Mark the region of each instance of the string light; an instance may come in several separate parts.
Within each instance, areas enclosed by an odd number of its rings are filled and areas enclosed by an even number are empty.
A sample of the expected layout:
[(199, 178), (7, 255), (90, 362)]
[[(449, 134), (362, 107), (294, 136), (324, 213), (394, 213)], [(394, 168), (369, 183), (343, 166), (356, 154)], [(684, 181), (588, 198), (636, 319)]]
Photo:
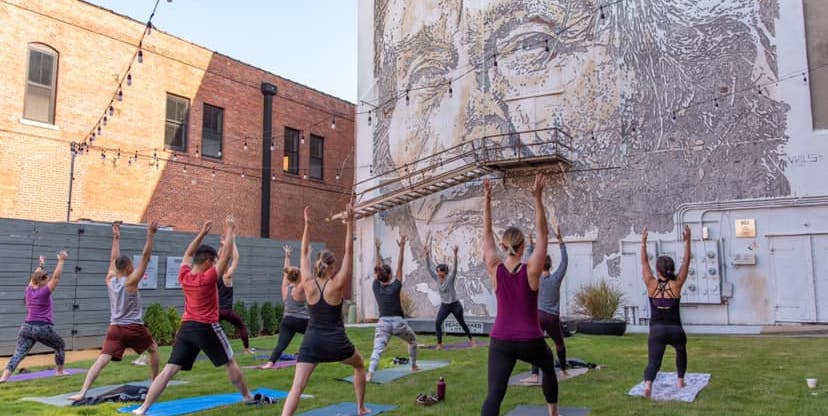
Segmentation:
[(121, 89), (119, 88), (117, 93), (117, 97), (118, 101), (122, 101), (123, 99), (123, 94)]
[(187, 165), (184, 165), (183, 168), (183, 172), (186, 173), (187, 173), (188, 169), (187, 171)]
[(245, 151), (248, 150), (248, 145), (246, 139), (244, 141), (243, 148)]
[(302, 146), (305, 142), (304, 133), (302, 132), (300, 132), (300, 144), (302, 144)]
[(131, 86), (132, 84), (132, 78), (131, 74), (132, 73), (128, 74), (126, 79), (127, 85), (127, 86)]
[(334, 130), (336, 129), (336, 120), (334, 116), (332, 119), (331, 125), (331, 129)]
[(151, 22), (148, 22), (146, 28), (146, 33), (147, 35), (151, 35), (152, 33), (152, 28), (153, 26)]
[(369, 126), (373, 125), (372, 124), (372, 111), (369, 111), (368, 116), (368, 117), (367, 121)]
[(101, 126), (99, 124), (97, 127), (97, 136), (101, 136), (102, 132)]
[(106, 155), (104, 150), (102, 150), (101, 153), (101, 160), (104, 161), (106, 160)]
[(245, 174), (243, 170), (242, 170), (241, 174), (241, 178), (245, 178)]
[(274, 174), (273, 173), (271, 177), (272, 181), (276, 181), (276, 175)]
[(306, 179), (304, 180), (308, 179), (308, 177), (307, 173), (304, 173), (303, 175), (303, 179)]
[(109, 110), (109, 114), (110, 116), (114, 116), (114, 108), (110, 103)]
[(672, 112), (672, 120), (675, 121), (676, 121), (677, 117), (676, 112), (674, 109)]
[(803, 72), (802, 74), (803, 78), (803, 82), (806, 83), (808, 82), (808, 78), (807, 77), (806, 72)]
[(494, 67), (498, 67), (497, 54), (498, 53), (494, 53), (493, 56), (493, 65)]
[(407, 89), (405, 93), (405, 99), (407, 106), (410, 102), (409, 93), (409, 89)]
[(599, 9), (600, 11), (600, 19), (603, 20), (605, 19), (604, 7), (602, 6), (601, 5)]
[(174, 153), (173, 156), (173, 161), (177, 161), (178, 157), (177, 159), (177, 154)]
[(335, 178), (337, 181), (340, 180), (341, 176), (339, 172), (338, 171), (335, 177)]
[(106, 126), (108, 121), (108, 120), (107, 116), (104, 116), (102, 122), (104, 126)]
[(196, 148), (195, 153), (196, 158), (200, 158), (200, 151), (201, 150), (197, 149)]
[(137, 55), (137, 61), (139, 64), (143, 63), (143, 52), (140, 48)]
[(451, 83), (449, 83), (448, 89), (448, 93), (449, 97), (452, 97), (453, 95), (453, 89), (451, 85)]
[(272, 142), (270, 146), (270, 151), (273, 152), (275, 150), (275, 146)]
[(549, 53), (550, 51), (549, 43), (549, 39), (545, 39), (545, 48), (544, 46), (545, 52)]
[(715, 108), (719, 108), (719, 104), (718, 97), (714, 97), (714, 104)]
[(221, 150), (220, 149), (217, 153), (217, 155), (219, 158), (222, 157), (222, 153), (223, 154)]

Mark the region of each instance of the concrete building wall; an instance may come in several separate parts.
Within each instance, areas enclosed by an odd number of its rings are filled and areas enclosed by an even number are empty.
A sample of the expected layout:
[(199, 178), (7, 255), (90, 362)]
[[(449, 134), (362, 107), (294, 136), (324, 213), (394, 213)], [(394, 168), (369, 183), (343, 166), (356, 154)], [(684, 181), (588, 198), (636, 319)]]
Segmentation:
[[(115, 103), (115, 114), (93, 145), (122, 151), (120, 159), (115, 161), (116, 151), (110, 149), (104, 162), (97, 147), (75, 159), (70, 220), (146, 222), (155, 218), (182, 231), (194, 231), (204, 219), (219, 222), (230, 212), (236, 216), (242, 236), (260, 236), (261, 220), (261, 179), (272, 181), (270, 208), (270, 236), (279, 239), (299, 239), (303, 205), (311, 205), (318, 220), (345, 206), (353, 179), (354, 105), (154, 29), (143, 41), (144, 62), (132, 66), (133, 85), (123, 87), (124, 101)], [(48, 221), (66, 220), (71, 158), (69, 143), (83, 141), (116, 90), (144, 29), (144, 24), (81, 1), (12, 1), (0, 3), (0, 18), (5, 23), (0, 35), (0, 66), (0, 114), (0, 217)], [(54, 125), (28, 122), (23, 116), (28, 49), (30, 43), (46, 44), (59, 53)], [(166, 93), (190, 99), (186, 150), (177, 152), (164, 147)], [(223, 150), (221, 160), (201, 156), (203, 108), (204, 103), (224, 108)], [(279, 90), (273, 101), (274, 180), (262, 171), (263, 134), (262, 82), (274, 84)], [(299, 176), (282, 172), (283, 139), (285, 126), (303, 131), (305, 142), (299, 149)], [(302, 179), (309, 168), (310, 134), (325, 137), (323, 180)], [(312, 228), (313, 237), (342, 253), (344, 229), (340, 224), (317, 221)], [(130, 165), (127, 158), (138, 154), (139, 162)], [(155, 168), (154, 154), (160, 159)]]
[[(803, 2), (623, 2), (596, 11), (589, 2), (476, 0), (463, 2), (360, 2), (360, 99), (357, 144), (357, 181), (369, 186), (394, 176), (376, 177), (377, 173), (405, 165), (417, 168), (418, 158), (485, 135), (540, 129), (559, 124), (574, 137), (574, 165), (567, 173), (551, 176), (545, 199), (548, 219), (561, 226), (571, 257), (563, 291), (565, 315), (573, 314), (573, 294), (584, 284), (607, 280), (625, 293), (624, 305), (644, 323), (649, 314), (638, 258), (641, 227), (650, 227), (650, 255), (680, 254), (680, 227), (686, 223), (693, 229), (693, 274), (683, 290), (684, 316), (687, 323), (760, 325), (789, 322), (827, 322), (825, 298), (828, 270), (820, 258), (824, 243), (828, 165), (823, 131), (814, 128), (812, 100), (824, 100), (808, 82), (824, 74), (824, 67), (809, 66), (805, 27), (823, 27), (827, 17), (810, 8), (805, 15)], [(437, 193), (358, 222), (356, 299), (364, 319), (378, 316), (370, 288), (373, 238), (383, 240), (385, 261), (396, 261), (395, 239), (404, 234), (412, 241), (406, 255), (406, 295), (413, 300), (414, 317), (434, 317), (440, 300), (425, 268), (423, 248), (430, 239), (435, 255), (447, 259), (454, 244), (461, 248), (457, 290), (469, 315), (492, 318), (497, 307), (482, 261), (482, 191), (478, 180)], [(496, 180), (493, 202), (495, 234), (512, 225), (533, 231), (529, 176)], [(756, 236), (736, 237), (737, 220), (754, 220)], [(737, 264), (754, 254), (756, 264)], [(549, 250), (556, 264), (557, 248), (552, 243)]]

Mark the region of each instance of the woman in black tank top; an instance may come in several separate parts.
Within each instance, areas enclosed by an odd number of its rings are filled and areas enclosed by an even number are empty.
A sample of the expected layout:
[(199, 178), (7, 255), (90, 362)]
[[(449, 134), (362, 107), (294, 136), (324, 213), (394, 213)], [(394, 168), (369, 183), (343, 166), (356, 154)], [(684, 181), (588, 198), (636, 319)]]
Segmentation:
[(352, 205), (346, 206), (346, 231), (345, 254), (338, 272), (334, 268), (337, 259), (330, 250), (322, 250), (312, 270), (309, 249), (309, 224), (310, 220), (309, 207), (305, 207), (304, 214), (305, 222), (301, 250), (301, 284), (305, 292), (310, 316), (308, 326), (300, 350), (292, 387), (282, 409), (282, 416), (292, 416), (297, 407), (302, 393), (313, 371), (319, 363), (339, 361), (354, 368), (354, 385), (359, 416), (371, 412), (364, 406), (365, 384), (365, 370), (362, 357), (347, 337), (342, 319), (343, 289), (352, 279), (353, 247), (352, 237), (354, 217)]
[(679, 387), (685, 387), (684, 378), (687, 366), (686, 335), (682, 326), (680, 314), (680, 296), (682, 287), (686, 280), (688, 273), (691, 254), (691, 235), (689, 226), (685, 225), (683, 234), (684, 242), (684, 255), (678, 274), (675, 273), (675, 265), (673, 259), (668, 256), (662, 256), (658, 257), (656, 266), (658, 277), (653, 276), (649, 262), (647, 244), (648, 233), (645, 226), (642, 232), (641, 260), (644, 280), (647, 289), (651, 312), (649, 337), (648, 342), (648, 364), (644, 374), (645, 387), (644, 392), (645, 397), (650, 397), (652, 392), (652, 384), (660, 368), (666, 345), (672, 345), (676, 351), (676, 363)]

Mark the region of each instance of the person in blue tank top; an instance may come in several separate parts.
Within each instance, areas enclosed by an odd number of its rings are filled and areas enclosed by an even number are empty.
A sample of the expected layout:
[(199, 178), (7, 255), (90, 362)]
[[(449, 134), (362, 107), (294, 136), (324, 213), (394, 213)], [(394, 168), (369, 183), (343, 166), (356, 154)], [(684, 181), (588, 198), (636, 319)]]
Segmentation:
[(644, 394), (647, 398), (651, 397), (653, 382), (661, 366), (663, 356), (667, 345), (672, 345), (676, 352), (677, 383), (680, 388), (685, 387), (684, 377), (686, 373), (687, 366), (686, 335), (682, 325), (680, 314), (680, 297), (682, 288), (688, 276), (691, 254), (691, 232), (689, 226), (685, 225), (683, 233), (684, 245), (684, 251), (682, 265), (676, 275), (674, 260), (668, 256), (658, 256), (656, 266), (657, 278), (653, 275), (648, 256), (647, 242), (648, 234), (646, 226), (642, 230), (641, 262), (643, 273), (643, 279), (647, 289), (651, 312), (648, 342), (648, 364), (644, 373), (644, 379), (645, 383)]
[(321, 250), (316, 261), (311, 267), (309, 227), (310, 223), (310, 207), (304, 207), (304, 228), (302, 240), (300, 269), (302, 278), (301, 285), (305, 293), (309, 312), (309, 322), (300, 349), (291, 389), (282, 409), (282, 416), (292, 416), (297, 409), (301, 396), (314, 370), (319, 363), (338, 362), (354, 367), (353, 381), (359, 415), (365, 415), (371, 412), (365, 406), (364, 401), (366, 381), (363, 358), (347, 337), (342, 317), (343, 291), (352, 280), (353, 256), (353, 234), (354, 216), (353, 198), (346, 208), (345, 222), (346, 228), (345, 253), (340, 268), (336, 269), (336, 256), (329, 250)]
[(158, 221), (152, 221), (147, 228), (147, 235), (140, 262), (135, 268), (131, 256), (120, 253), (120, 222), (112, 223), (112, 232), (113, 236), (109, 268), (105, 278), (111, 306), (110, 326), (107, 331), (101, 353), (87, 374), (81, 391), (67, 399), (74, 401), (79, 401), (85, 398), (87, 392), (101, 371), (112, 361), (121, 361), (126, 348), (132, 348), (138, 355), (148, 351), (152, 380), (159, 374), (159, 358), (156, 344), (144, 323), (139, 285), (144, 276), (151, 257), (154, 237), (159, 227)]

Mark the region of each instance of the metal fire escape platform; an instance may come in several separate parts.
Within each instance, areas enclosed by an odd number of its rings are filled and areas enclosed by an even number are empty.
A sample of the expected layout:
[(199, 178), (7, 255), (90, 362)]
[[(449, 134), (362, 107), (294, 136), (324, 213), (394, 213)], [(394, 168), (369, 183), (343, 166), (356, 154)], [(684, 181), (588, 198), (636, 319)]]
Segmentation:
[[(557, 127), (489, 136), (460, 144), (367, 179), (356, 184), (355, 218), (364, 218), (470, 181), (492, 174), (499, 174), (506, 177), (517, 176), (528, 171), (561, 172), (567, 171), (573, 165), (572, 156), (571, 136)], [(344, 211), (331, 216), (330, 220), (343, 219)]]

